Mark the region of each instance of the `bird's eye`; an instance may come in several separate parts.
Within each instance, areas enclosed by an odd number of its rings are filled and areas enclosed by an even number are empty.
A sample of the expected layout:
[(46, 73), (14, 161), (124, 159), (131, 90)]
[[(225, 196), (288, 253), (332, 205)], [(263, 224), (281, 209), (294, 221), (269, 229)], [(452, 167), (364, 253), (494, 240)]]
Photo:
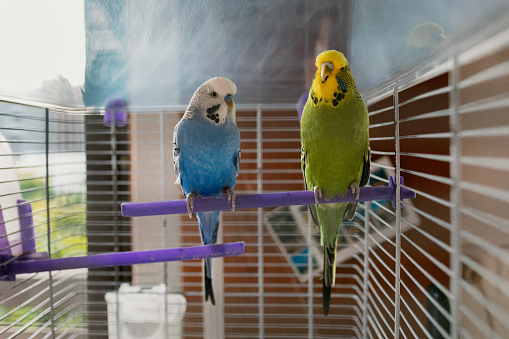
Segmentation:
[(211, 92), (210, 95), (212, 98), (216, 98), (218, 96), (217, 92)]

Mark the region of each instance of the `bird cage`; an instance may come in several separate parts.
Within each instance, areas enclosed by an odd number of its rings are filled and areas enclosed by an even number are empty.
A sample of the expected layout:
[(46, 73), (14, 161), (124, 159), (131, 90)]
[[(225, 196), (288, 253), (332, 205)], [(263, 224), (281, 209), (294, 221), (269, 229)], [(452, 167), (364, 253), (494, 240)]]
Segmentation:
[[(207, 28), (213, 19), (179, 2), (168, 2), (156, 13), (134, 1), (103, 3), (85, 0), (85, 9), (90, 61), (84, 91), (85, 103), (54, 102), (38, 96), (3, 94), (0, 99), (0, 338), (119, 338), (127, 333), (133, 337), (207, 338), (509, 338), (509, 279), (508, 268), (509, 222), (509, 179), (509, 28), (505, 5), (482, 26), (466, 28), (421, 60), (376, 80), (359, 77), (365, 85), (361, 93), (370, 114), (371, 186), (389, 186), (392, 177), (405, 179), (394, 184), (416, 194), (415, 200), (396, 194), (393, 201), (367, 201), (359, 204), (354, 220), (342, 224), (337, 253), (336, 285), (332, 289), (330, 314), (322, 315), (322, 255), (318, 228), (313, 224), (306, 205), (277, 206), (221, 212), (218, 244), (243, 243), (243, 254), (213, 259), (215, 306), (204, 300), (202, 260), (181, 260), (150, 263), (19, 271), (19, 265), (45, 263), (60, 259), (157, 250), (188, 248), (202, 244), (197, 222), (185, 213), (132, 217), (122, 215), (122, 203), (176, 200), (183, 198), (173, 170), (172, 135), (197, 84), (195, 76), (180, 82), (167, 75), (180, 70), (176, 60), (186, 60), (190, 68), (208, 74), (222, 69), (184, 51), (211, 47), (191, 38), (206, 29), (185, 30), (186, 19), (202, 20)], [(310, 61), (304, 57), (287, 58), (301, 47), (309, 52), (312, 37), (326, 45), (322, 31), (331, 24), (332, 31), (358, 34), (360, 25), (346, 20), (336, 24), (303, 0), (289, 4), (251, 2), (245, 9), (226, 7), (246, 16), (246, 25), (265, 40), (273, 58), (278, 52), (271, 31), (283, 36), (293, 29), (303, 34), (302, 46), (285, 40), (284, 62), (272, 64), (245, 46), (244, 58), (253, 53), (259, 64), (248, 67), (238, 60), (230, 67), (243, 70), (249, 79), (239, 78), (236, 104), (242, 154), (235, 192), (240, 196), (304, 190), (300, 159), (299, 95), (306, 91), (313, 75), (303, 66), (287, 80), (277, 72), (280, 63), (285, 71)], [(149, 31), (160, 25), (179, 33), (167, 37), (168, 46), (138, 45), (142, 25)], [(326, 0), (336, 18), (353, 12), (355, 18), (368, 17), (369, 10)], [(104, 96), (103, 91), (130, 81), (134, 83), (120, 94), (132, 93), (131, 103)], [(282, 15), (283, 9), (293, 14), (291, 27), (272, 21), (263, 24), (264, 15)], [(224, 32), (237, 27), (221, 9), (199, 2), (225, 22)], [(119, 10), (131, 25), (112, 28), (107, 25)], [(139, 46), (154, 54), (153, 64), (146, 64), (135, 51)], [(338, 44), (350, 47), (348, 56), (363, 50), (342, 35)], [(164, 52), (185, 43), (180, 55), (164, 59)], [(185, 15), (177, 25), (165, 17), (174, 10)], [(247, 39), (249, 31), (239, 30), (240, 37), (228, 35), (234, 41)], [(320, 26), (306, 21), (318, 18), (329, 22)], [(140, 69), (153, 75), (153, 83), (147, 82)], [(103, 60), (109, 76), (97, 71)], [(123, 73), (125, 64), (134, 65), (131, 74)], [(363, 71), (353, 67), (356, 58), (349, 58), (355, 75)], [(100, 40), (117, 41), (103, 48)], [(163, 60), (171, 69), (157, 68)], [(169, 90), (181, 84), (181, 93)], [(135, 41), (122, 41), (124, 33)], [(305, 79), (305, 87), (292, 85)], [(141, 313), (129, 312), (138, 305)]]

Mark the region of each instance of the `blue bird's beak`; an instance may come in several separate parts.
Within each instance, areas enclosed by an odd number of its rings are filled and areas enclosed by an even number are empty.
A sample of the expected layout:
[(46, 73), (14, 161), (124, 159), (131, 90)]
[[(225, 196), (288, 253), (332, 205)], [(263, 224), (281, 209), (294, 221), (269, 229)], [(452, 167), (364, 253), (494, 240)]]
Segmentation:
[(224, 99), (226, 103), (229, 110), (231, 110), (233, 107), (233, 103), (232, 96), (229, 94), (225, 96)]

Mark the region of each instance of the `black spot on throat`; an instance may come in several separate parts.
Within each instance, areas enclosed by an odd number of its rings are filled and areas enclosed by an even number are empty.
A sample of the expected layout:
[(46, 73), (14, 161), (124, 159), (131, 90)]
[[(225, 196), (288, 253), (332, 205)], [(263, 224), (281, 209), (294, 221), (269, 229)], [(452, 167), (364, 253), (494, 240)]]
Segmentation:
[(214, 106), (213, 106), (209, 108), (206, 110), (208, 114), (210, 114), (214, 113), (219, 109), (220, 105), (216, 105)]
[(219, 115), (216, 113), (215, 112), (219, 109), (220, 105), (216, 105), (211, 107), (206, 110), (207, 114), (207, 118), (208, 118), (216, 123), (219, 123)]

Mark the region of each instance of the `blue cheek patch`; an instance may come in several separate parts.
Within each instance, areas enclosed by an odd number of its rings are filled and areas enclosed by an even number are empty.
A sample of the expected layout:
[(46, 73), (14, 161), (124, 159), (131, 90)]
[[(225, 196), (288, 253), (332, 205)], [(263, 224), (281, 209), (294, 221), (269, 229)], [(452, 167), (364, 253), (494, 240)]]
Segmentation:
[(338, 76), (336, 77), (338, 84), (338, 92), (340, 89), (343, 93), (347, 93), (347, 86), (343, 80)]

